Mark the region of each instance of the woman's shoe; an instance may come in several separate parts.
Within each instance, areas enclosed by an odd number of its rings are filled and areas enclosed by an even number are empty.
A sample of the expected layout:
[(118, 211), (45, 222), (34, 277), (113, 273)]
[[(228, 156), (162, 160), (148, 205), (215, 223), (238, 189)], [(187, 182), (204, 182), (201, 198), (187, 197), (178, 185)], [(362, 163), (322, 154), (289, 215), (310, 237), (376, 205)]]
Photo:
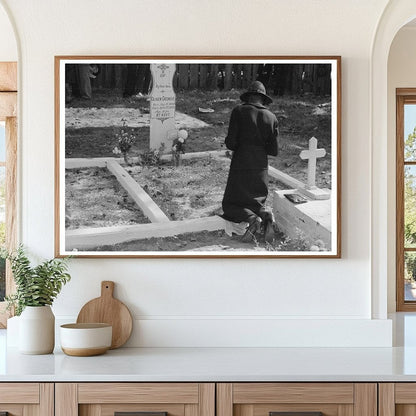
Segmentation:
[(248, 227), (241, 239), (241, 241), (245, 242), (249, 242), (255, 239), (255, 234), (259, 232), (261, 227), (261, 219), (258, 217), (253, 218), (255, 219), (250, 220)]
[(270, 243), (272, 243), (273, 242), (275, 238), (274, 225), (272, 220), (269, 220), (265, 222), (264, 229), (264, 236), (265, 242)]
[(271, 243), (274, 241), (275, 235), (274, 224), (274, 220), (273, 216), (271, 212), (266, 212), (263, 219), (264, 228), (263, 233), (264, 231), (264, 239), (266, 243)]

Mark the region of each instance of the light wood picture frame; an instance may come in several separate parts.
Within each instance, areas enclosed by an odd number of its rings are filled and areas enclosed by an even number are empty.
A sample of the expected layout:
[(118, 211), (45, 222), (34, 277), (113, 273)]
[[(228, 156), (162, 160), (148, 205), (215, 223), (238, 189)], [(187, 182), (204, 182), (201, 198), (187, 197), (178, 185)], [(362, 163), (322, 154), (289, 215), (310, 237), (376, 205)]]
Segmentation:
[[(57, 257), (72, 255), (79, 257), (210, 258), (339, 258), (341, 254), (341, 58), (337, 56), (77, 56), (55, 56), (55, 253)], [(244, 163), (237, 166), (236, 158), (244, 140), (257, 147), (247, 152)], [(238, 209), (230, 216), (224, 196), (226, 187), (237, 200)], [(278, 156), (269, 150), (278, 124)], [(245, 127), (247, 118), (256, 126), (250, 135)], [(234, 134), (237, 149), (224, 141)], [(260, 167), (253, 160), (259, 153), (265, 166)], [(238, 127), (231, 133), (230, 118), (233, 112), (233, 121)], [(237, 188), (235, 180), (235, 169), (239, 169)]]

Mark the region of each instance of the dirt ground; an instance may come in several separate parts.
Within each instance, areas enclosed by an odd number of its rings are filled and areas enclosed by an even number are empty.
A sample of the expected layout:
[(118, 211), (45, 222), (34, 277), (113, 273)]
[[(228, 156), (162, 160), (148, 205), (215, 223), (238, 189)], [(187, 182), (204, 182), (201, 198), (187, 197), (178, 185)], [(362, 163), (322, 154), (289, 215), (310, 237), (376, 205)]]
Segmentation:
[(187, 233), (176, 236), (161, 238), (153, 238), (128, 242), (111, 246), (103, 246), (97, 247), (96, 251), (117, 251), (122, 252), (127, 251), (189, 251), (196, 252), (200, 251), (209, 252), (215, 252), (252, 251), (256, 252), (285, 251), (296, 251), (309, 249), (309, 247), (304, 246), (300, 238), (295, 241), (286, 239), (284, 235), (278, 231), (276, 233), (276, 238), (274, 242), (270, 244), (265, 242), (262, 235), (257, 235), (254, 242), (243, 242), (239, 236), (229, 237), (223, 230), (210, 232), (204, 231), (197, 233)]
[[(229, 159), (206, 158), (186, 161), (178, 168), (173, 167), (171, 162), (165, 162), (155, 166), (125, 166), (130, 175), (143, 187), (170, 219), (176, 220), (221, 214), (221, 202), (227, 178)], [(308, 140), (314, 135), (318, 140), (318, 147), (326, 148), (327, 154), (317, 162), (317, 185), (323, 188), (331, 188), (331, 125), (329, 97), (276, 97), (270, 109), (279, 119), (279, 155), (269, 160), (270, 165), (306, 183), (307, 162), (300, 159), (299, 153), (308, 147)], [(107, 169), (94, 168), (66, 170), (66, 229), (146, 223), (150, 222)], [(239, 102), (239, 91), (217, 92), (188, 91), (177, 93), (177, 111), (206, 122), (208, 127), (188, 129), (189, 136), (186, 143), (186, 152), (225, 149), (224, 144), (231, 109)], [(110, 247), (98, 247), (96, 251), (177, 251), (200, 250), (208, 251), (249, 250), (301, 250), (302, 241), (291, 242), (279, 233), (273, 246), (265, 244), (261, 236), (253, 243), (242, 243), (239, 238), (230, 238), (223, 231), (186, 234), (176, 237), (147, 239)], [(66, 127), (65, 153), (67, 158), (114, 157), (113, 149), (117, 144), (116, 134), (120, 132), (120, 120), (113, 120), (117, 126), (101, 127)], [(139, 109), (142, 114), (148, 113), (149, 102), (143, 97), (125, 99), (107, 91), (101, 91), (90, 101), (80, 100), (71, 102), (69, 106), (73, 108), (128, 108), (128, 114), (134, 114), (130, 109)], [(136, 135), (130, 154), (133, 157), (148, 151), (149, 126), (128, 128)], [(282, 185), (271, 180), (269, 189), (282, 189)], [(213, 113), (200, 113), (198, 107), (214, 109)], [(125, 119), (128, 126), (129, 115)]]
[(131, 225), (139, 223), (149, 223), (150, 221), (137, 206), (124, 189), (119, 184), (116, 178), (105, 168), (89, 168), (87, 169), (72, 169), (66, 171), (65, 197), (66, 205), (66, 229), (76, 229), (86, 227), (107, 227), (115, 225)]
[[(216, 215), (222, 215), (221, 204), (226, 183), (230, 159), (226, 158), (184, 159), (180, 167), (174, 167), (171, 162), (164, 162), (156, 166), (124, 166), (127, 171), (171, 220), (180, 220), (206, 217)], [(66, 170), (66, 229), (75, 229), (83, 227), (102, 227), (114, 225), (145, 224), (150, 222), (110, 172), (105, 168), (87, 168), (83, 169)], [(269, 185), (270, 191), (284, 188), (285, 186), (271, 179)], [(272, 202), (270, 197), (266, 205), (271, 209)]]
[[(314, 135), (318, 140), (318, 147), (326, 149), (327, 155), (317, 161), (317, 186), (331, 189), (331, 123), (329, 97), (308, 97), (275, 97), (274, 103), (270, 106), (270, 110), (275, 113), (279, 121), (279, 155), (275, 158), (270, 158), (270, 164), (280, 170), (304, 182), (306, 181), (307, 161), (300, 159), (299, 153), (307, 148), (309, 139)], [(188, 131), (189, 135), (186, 145), (186, 152), (192, 152), (224, 149), (224, 140), (227, 133), (229, 117), (232, 109), (239, 101), (239, 91), (196, 91), (177, 92), (176, 106), (177, 111), (204, 121), (209, 127), (193, 128)], [(120, 127), (99, 127), (67, 128), (65, 144), (66, 157), (114, 157), (113, 150), (117, 143), (115, 135), (120, 131)], [(124, 106), (129, 109), (137, 108), (143, 113), (149, 112), (149, 103), (145, 97), (135, 97), (126, 99), (119, 96), (109, 96), (109, 91), (103, 91), (94, 95), (92, 101), (80, 100), (73, 101), (68, 105), (72, 108), (103, 108)], [(149, 126), (130, 128), (137, 137), (131, 150), (131, 155), (134, 156), (148, 150), (149, 136)], [(198, 108), (209, 108), (215, 111), (210, 113), (200, 113)], [(113, 124), (120, 124), (120, 116), (118, 112)], [(129, 119), (130, 110), (126, 110), (125, 119)]]

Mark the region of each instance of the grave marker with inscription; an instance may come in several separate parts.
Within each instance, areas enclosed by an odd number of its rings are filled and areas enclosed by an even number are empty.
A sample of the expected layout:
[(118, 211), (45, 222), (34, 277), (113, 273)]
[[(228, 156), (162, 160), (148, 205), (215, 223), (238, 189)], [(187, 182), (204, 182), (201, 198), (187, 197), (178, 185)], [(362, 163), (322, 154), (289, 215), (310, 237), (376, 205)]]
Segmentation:
[(173, 79), (176, 69), (176, 64), (156, 63), (151, 65), (151, 69), (153, 85), (150, 98), (150, 149), (159, 150), (163, 143), (165, 151), (171, 151), (172, 141), (170, 132), (175, 130), (175, 107), (176, 97), (173, 88)]

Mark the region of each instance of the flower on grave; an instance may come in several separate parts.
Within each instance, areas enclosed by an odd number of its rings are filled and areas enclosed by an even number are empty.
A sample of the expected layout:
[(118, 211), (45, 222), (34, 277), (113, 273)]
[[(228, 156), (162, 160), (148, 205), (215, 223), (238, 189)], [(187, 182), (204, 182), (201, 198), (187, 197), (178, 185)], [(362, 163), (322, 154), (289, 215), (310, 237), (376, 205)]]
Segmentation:
[(172, 147), (172, 152), (180, 154), (184, 154), (185, 153), (185, 149), (184, 142), (180, 142), (179, 139), (175, 139), (173, 142)]
[(128, 158), (128, 154), (133, 144), (137, 137), (136, 136), (133, 129), (130, 130), (130, 133), (127, 129), (127, 120), (123, 118), (122, 120), (122, 127), (119, 133), (114, 134), (117, 140), (118, 144), (113, 150), (113, 154), (123, 154), (124, 159), (127, 164), (130, 165), (129, 159)]
[(120, 134), (116, 134), (116, 138), (117, 138), (121, 153), (125, 153), (129, 152), (136, 137), (133, 133), (129, 134), (128, 132), (122, 130)]
[(188, 132), (186, 130), (182, 129), (178, 131), (178, 135), (179, 139), (183, 139), (184, 142), (188, 137)]
[(165, 148), (165, 144), (162, 142), (160, 145), (159, 149), (149, 149), (148, 151), (144, 152), (139, 155), (139, 160), (140, 160), (139, 164), (143, 166), (156, 166), (160, 164), (161, 160), (161, 156), (164, 152)]
[(177, 132), (177, 137), (173, 140), (172, 145), (172, 156), (175, 166), (179, 166), (180, 164), (181, 155), (185, 153), (185, 142), (188, 136), (188, 132), (187, 131), (182, 129)]
[(172, 151), (173, 153), (177, 153), (184, 154), (185, 152), (185, 142), (188, 137), (188, 133), (187, 131), (182, 129), (178, 131), (177, 137), (173, 140), (172, 145)]

